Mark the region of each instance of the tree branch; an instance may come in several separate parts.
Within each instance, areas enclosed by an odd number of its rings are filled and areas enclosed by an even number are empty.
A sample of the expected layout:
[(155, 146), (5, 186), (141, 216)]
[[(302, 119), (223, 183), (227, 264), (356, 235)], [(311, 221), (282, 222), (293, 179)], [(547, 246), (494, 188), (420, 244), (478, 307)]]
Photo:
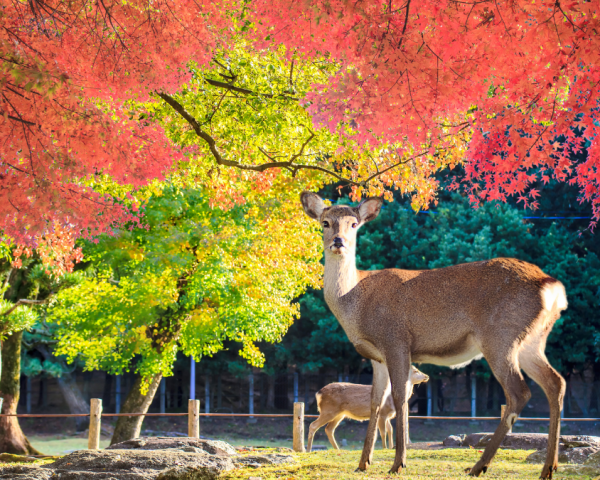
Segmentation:
[(44, 300), (37, 300), (21, 299), (16, 302), (13, 306), (4, 312), (0, 314), (0, 316), (7, 316), (9, 315), (21, 305), (34, 305), (43, 304), (47, 303), (50, 297), (49, 297)]
[(400, 41), (398, 45), (398, 49), (401, 49), (403, 42), (405, 33), (407, 28), (408, 22), (409, 13), (411, 0), (408, 0), (406, 6), (405, 21), (401, 35), (401, 37)]
[[(316, 135), (312, 132), (310, 136), (302, 145), (298, 153), (294, 154), (289, 161), (273, 161), (257, 165), (243, 164), (239, 162), (225, 159), (218, 150), (214, 138), (203, 130), (197, 120), (176, 100), (169, 94), (157, 92), (157, 95), (162, 99), (186, 121), (193, 129), (197, 135), (205, 141), (217, 163), (224, 166), (234, 167), (243, 170), (261, 172), (273, 168), (284, 168), (290, 171), (294, 177), (299, 170), (313, 170), (322, 172), (335, 178), (340, 181), (357, 186), (366, 187), (369, 182), (386, 172), (410, 161), (427, 154), (427, 150), (401, 161), (370, 176), (365, 181), (357, 181), (343, 177), (336, 172), (316, 165), (295, 164), (294, 161), (303, 155), (304, 150), (310, 142)], [(261, 153), (271, 160), (274, 158), (260, 148)]]
[(282, 98), (290, 100), (299, 101), (300, 99), (283, 94), (279, 95), (273, 94), (269, 94), (257, 92), (244, 88), (235, 86), (235, 85), (217, 80), (205, 78), (204, 80), (209, 84), (216, 87), (225, 89), (246, 95), (251, 95), (262, 96), (268, 98)]

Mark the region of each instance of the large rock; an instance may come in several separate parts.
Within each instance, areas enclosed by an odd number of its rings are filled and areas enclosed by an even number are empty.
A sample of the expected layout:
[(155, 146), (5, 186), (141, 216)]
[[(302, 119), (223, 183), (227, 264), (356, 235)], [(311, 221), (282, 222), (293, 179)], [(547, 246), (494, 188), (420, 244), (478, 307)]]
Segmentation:
[(291, 455), (269, 454), (265, 454), (263, 455), (252, 455), (236, 457), (233, 461), (237, 467), (252, 467), (257, 468), (266, 465), (277, 465), (296, 462)]
[[(558, 459), (559, 463), (578, 464), (584, 464), (587, 459), (592, 455), (600, 451), (600, 445), (597, 446), (568, 448), (559, 450), (559, 455)], [(543, 449), (535, 452), (528, 456), (526, 460), (529, 463), (537, 463), (544, 464), (546, 459), (547, 449)]]
[(600, 475), (600, 451), (598, 451), (589, 456), (583, 465), (568, 465), (560, 469), (561, 473), (595, 476)]
[(443, 444), (446, 447), (461, 447), (464, 440), (466, 436), (464, 435), (451, 435), (444, 439)]
[(82, 450), (74, 452), (47, 465), (15, 466), (0, 467), (0, 480), (171, 480), (215, 480), (221, 473), (236, 468), (252, 467), (257, 468), (266, 465), (276, 465), (294, 462), (292, 455), (278, 454), (250, 455), (246, 456), (239, 455), (234, 448), (225, 442), (192, 438), (152, 437), (135, 439), (110, 447), (105, 450)]
[(237, 453), (234, 447), (223, 441), (209, 440), (187, 437), (140, 437), (107, 447), (107, 450), (113, 449), (126, 450), (149, 450), (184, 449), (187, 447), (192, 447), (198, 450), (190, 450), (190, 452), (204, 452), (215, 455), (234, 455)]
[(16, 465), (7, 467), (0, 468), (0, 479), (5, 480), (50, 480), (54, 472), (53, 471), (42, 467), (38, 465)]
[[(541, 450), (547, 447), (548, 435), (539, 433), (516, 433), (506, 435), (501, 445), (501, 448), (532, 450)], [(600, 437), (588, 436), (564, 435), (560, 436), (559, 443), (561, 447), (588, 447), (600, 445)], [(467, 436), (461, 445), (464, 447), (484, 448), (488, 445), (492, 437), (493, 433), (475, 433)]]
[[(112, 449), (99, 451), (93, 450), (83, 450), (74, 452), (50, 464), (25, 471), (21, 473), (11, 467), (0, 469), (0, 479), (37, 480), (46, 480), (50, 478), (60, 478), (60, 480), (153, 480), (159, 478), (162, 474), (162, 480), (212, 480), (217, 478), (220, 472), (227, 471), (234, 468), (234, 463), (228, 456), (214, 455), (206, 453), (191, 453), (174, 450), (116, 450)], [(50, 474), (45, 475), (44, 470)]]

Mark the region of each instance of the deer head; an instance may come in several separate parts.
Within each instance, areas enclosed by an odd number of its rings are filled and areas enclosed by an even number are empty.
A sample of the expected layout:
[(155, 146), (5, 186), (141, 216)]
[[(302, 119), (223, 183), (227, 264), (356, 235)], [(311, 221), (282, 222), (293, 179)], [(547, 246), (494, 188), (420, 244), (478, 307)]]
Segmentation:
[(410, 382), (414, 385), (419, 384), (425, 382), (429, 381), (429, 376), (419, 370), (415, 367), (411, 366), (410, 378)]
[(380, 197), (368, 198), (361, 202), (358, 207), (354, 207), (335, 205), (327, 208), (322, 199), (317, 194), (310, 192), (302, 192), (301, 201), (306, 214), (320, 223), (323, 229), (323, 236), (324, 248), (326, 256), (336, 255), (343, 256), (354, 255), (356, 246), (356, 238), (358, 229), (366, 223), (376, 218), (380, 212), (383, 201)]

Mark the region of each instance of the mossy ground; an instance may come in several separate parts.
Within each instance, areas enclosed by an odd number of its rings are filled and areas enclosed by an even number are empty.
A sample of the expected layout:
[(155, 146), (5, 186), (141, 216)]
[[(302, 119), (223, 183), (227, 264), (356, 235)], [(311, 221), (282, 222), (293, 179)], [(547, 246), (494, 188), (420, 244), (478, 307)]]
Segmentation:
[[(297, 463), (255, 469), (247, 468), (234, 471), (224, 475), (224, 479), (231, 480), (248, 479), (252, 477), (264, 480), (278, 479), (283, 480), (360, 480), (395, 479), (402, 480), (425, 479), (456, 479), (467, 480), (465, 469), (472, 467), (482, 453), (475, 449), (445, 449), (441, 450), (409, 450), (407, 457), (407, 469), (400, 475), (388, 473), (393, 461), (394, 452), (390, 450), (380, 450), (375, 452), (372, 464), (367, 472), (355, 472), (361, 451), (325, 451), (301, 454), (294, 454)], [(482, 479), (523, 479), (538, 480), (543, 465), (525, 463), (525, 459), (533, 451), (499, 450), (490, 468)], [(589, 480), (593, 477), (561, 474), (560, 470), (554, 474), (554, 480), (573, 479)]]

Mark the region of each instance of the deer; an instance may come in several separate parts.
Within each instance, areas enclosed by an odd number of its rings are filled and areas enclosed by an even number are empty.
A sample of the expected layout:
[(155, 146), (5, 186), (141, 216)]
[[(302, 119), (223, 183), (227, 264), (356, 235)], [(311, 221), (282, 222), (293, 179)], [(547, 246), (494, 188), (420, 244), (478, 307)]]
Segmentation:
[[(316, 398), (319, 416), (309, 427), (307, 451), (311, 452), (314, 435), (322, 426), (327, 425), (325, 431), (332, 446), (339, 450), (334, 434), (335, 430), (346, 417), (361, 421), (370, 419), (371, 395), (372, 386), (340, 382), (327, 385), (316, 393)], [(382, 441), (383, 447), (393, 449), (393, 432), (391, 421), (397, 414), (391, 397), (388, 393), (381, 408), (378, 423), (378, 427)], [(407, 399), (411, 396), (414, 385), (428, 381), (429, 377), (412, 365), (410, 376), (411, 387), (407, 393)]]
[(511, 429), (531, 395), (521, 370), (543, 388), (550, 406), (550, 418), (547, 454), (541, 474), (541, 479), (551, 479), (558, 466), (558, 446), (561, 414), (566, 383), (562, 377), (550, 364), (545, 354), (546, 340), (554, 324), (568, 304), (564, 285), (534, 265), (514, 258), (498, 258), (428, 270), (389, 269), (361, 271), (356, 268), (357, 233), (360, 227), (379, 215), (384, 200), (379, 197), (367, 198), (356, 207), (341, 205), (328, 206), (316, 193), (302, 192), (300, 199), (305, 213), (321, 224), (325, 262), (323, 282), (325, 301), (359, 354), (373, 361), (374, 370), (369, 424), (358, 468), (363, 472), (371, 464), (378, 420), (389, 382), (396, 411), (396, 452), (390, 473), (399, 473), (406, 467), (406, 432), (407, 393), (412, 362), (461, 367), (476, 359), (485, 358), (505, 393), (507, 406), (498, 426), (480, 458), (468, 472), (471, 477), (486, 472), (507, 432)]

